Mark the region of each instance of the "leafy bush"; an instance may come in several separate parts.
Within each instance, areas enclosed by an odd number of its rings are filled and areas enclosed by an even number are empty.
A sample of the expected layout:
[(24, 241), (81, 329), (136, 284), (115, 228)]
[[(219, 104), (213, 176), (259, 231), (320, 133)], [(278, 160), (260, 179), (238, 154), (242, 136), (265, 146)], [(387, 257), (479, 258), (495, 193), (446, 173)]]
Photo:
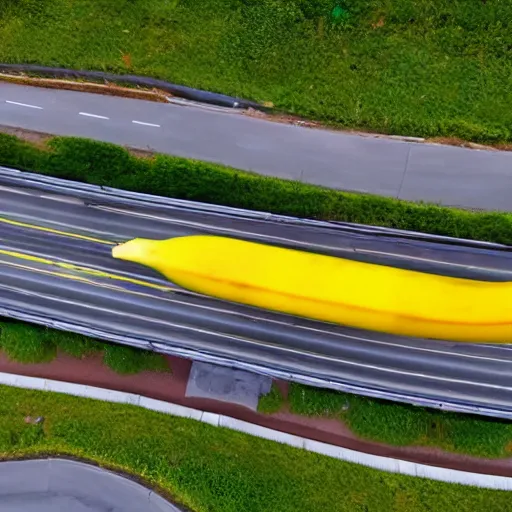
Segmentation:
[(315, 20), (321, 17), (325, 17), (329, 16), (334, 8), (341, 4), (338, 0), (295, 0), (296, 4), (301, 10), (305, 18)]
[(441, 235), (488, 241), (512, 245), (512, 215), (507, 213), (493, 213), (473, 212), (426, 204), (420, 204), (375, 196), (337, 191), (311, 185), (242, 172), (219, 165), (157, 154), (154, 158), (137, 158), (119, 146), (82, 139), (57, 137), (49, 141), (48, 148), (39, 149), (12, 136), (0, 133), (0, 165), (16, 167), (53, 176), (158, 195), (308, 218), (336, 220), (388, 227)]
[(4, 351), (11, 360), (26, 364), (51, 362), (60, 350), (67, 354), (77, 358), (82, 358), (97, 353), (104, 352), (104, 361), (110, 368), (119, 373), (126, 374), (132, 374), (144, 371), (170, 371), (167, 359), (160, 354), (124, 346), (105, 343), (87, 337), (72, 333), (26, 324), (13, 320), (1, 318), (0, 323), (0, 350)]
[(24, 324), (0, 321), (0, 348), (5, 352), (9, 359), (26, 364), (49, 362), (55, 358), (56, 354), (56, 348), (49, 338), (47, 329), (41, 328), (33, 328), (27, 329)]
[(126, 346), (109, 344), (105, 345), (104, 360), (105, 364), (117, 373), (124, 374), (134, 374), (145, 370), (156, 371), (163, 371), (168, 369), (167, 361), (161, 355), (154, 353), (141, 350)]
[(96, 340), (80, 335), (68, 332), (60, 331), (51, 331), (49, 335), (57, 348), (63, 352), (76, 358), (83, 358), (102, 351), (104, 348), (104, 344)]

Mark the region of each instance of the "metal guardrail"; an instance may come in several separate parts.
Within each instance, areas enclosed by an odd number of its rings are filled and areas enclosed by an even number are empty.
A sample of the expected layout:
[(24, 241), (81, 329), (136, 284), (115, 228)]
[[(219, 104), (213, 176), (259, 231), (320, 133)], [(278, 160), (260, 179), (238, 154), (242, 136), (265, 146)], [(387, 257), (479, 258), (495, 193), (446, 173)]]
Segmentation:
[(127, 205), (138, 206), (154, 206), (168, 208), (183, 208), (192, 211), (214, 214), (220, 214), (234, 217), (249, 218), (284, 223), (327, 228), (376, 236), (387, 236), (455, 245), (461, 245), (470, 247), (512, 251), (512, 246), (489, 242), (410, 231), (378, 226), (373, 226), (347, 222), (307, 219), (261, 211), (255, 211), (232, 207), (157, 196), (69, 180), (52, 177), (0, 166), (0, 177), (6, 181), (15, 184), (23, 183), (28, 186), (33, 185), (43, 186), (47, 190), (70, 195), (80, 195), (80, 192), (90, 194), (94, 197), (103, 198), (111, 198)]
[[(3, 273), (0, 282), (0, 315), (159, 352), (242, 369), (310, 385), (447, 410), (512, 419), (512, 378), (508, 378), (512, 362), (512, 350), (507, 347), (441, 342), (394, 337), (363, 331), (357, 331), (238, 306), (180, 292), (172, 305), (163, 304), (161, 296), (147, 294), (147, 298), (126, 298), (126, 290), (108, 292), (94, 286), (78, 285), (71, 287), (55, 279), (18, 269)], [(105, 229), (117, 229), (120, 238), (130, 238), (132, 231), (169, 234), (197, 229), (214, 232), (233, 231), (239, 236), (275, 243), (278, 236), (283, 244), (310, 244), (312, 251), (322, 246), (358, 258), (366, 245), (378, 250), (370, 258), (386, 257), (409, 264), (413, 254), (424, 251), (430, 259), (420, 258), (420, 264), (440, 268), (456, 268), (469, 275), (485, 271), (503, 279), (512, 277), (512, 251), (507, 246), (344, 223), (310, 220), (159, 197), (68, 181), (0, 167), (0, 211), (10, 201), (20, 216), (26, 206), (38, 203), (41, 209), (31, 214), (42, 220), (64, 223), (72, 213), (73, 221), (86, 223), (93, 213), (105, 223)], [(51, 253), (54, 241), (46, 234), (25, 236), (21, 230), (6, 232), (1, 239), (35, 249), (41, 246)], [(78, 197), (80, 205), (51, 201), (50, 196)], [(113, 305), (102, 322), (98, 316), (103, 304)], [(87, 250), (81, 247), (72, 257), (87, 258)], [(109, 265), (108, 256), (97, 253), (102, 265)], [(144, 309), (140, 322), (133, 316), (138, 307)], [(173, 323), (173, 328), (164, 327), (169, 317)], [(10, 193), (11, 188), (32, 196)], [(461, 256), (469, 263), (459, 265)]]

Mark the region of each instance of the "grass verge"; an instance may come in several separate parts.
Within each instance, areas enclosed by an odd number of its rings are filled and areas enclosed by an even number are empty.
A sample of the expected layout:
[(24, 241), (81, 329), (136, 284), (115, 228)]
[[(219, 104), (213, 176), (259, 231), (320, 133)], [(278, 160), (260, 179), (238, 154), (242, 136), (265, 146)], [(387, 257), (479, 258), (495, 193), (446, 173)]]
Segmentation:
[(323, 389), (310, 387), (291, 382), (288, 397), (288, 403), (290, 411), (299, 415), (336, 418), (343, 422), (359, 437), (398, 446), (426, 446), (437, 447), (448, 451), (489, 458), (511, 457), (512, 451), (512, 422), (498, 419), (439, 411), (379, 400)]
[[(177, 500), (197, 512), (255, 512), (271, 510), (278, 512), (305, 510), (309, 512), (351, 512), (364, 511), (393, 512), (447, 510), (482, 512), (489, 510), (511, 511), (509, 493), (447, 484), (411, 477), (390, 474), (325, 457), (232, 431), (123, 404), (113, 404), (58, 394), (0, 386), (0, 457), (11, 458), (42, 454), (64, 454), (92, 460), (109, 467), (136, 475), (167, 492)], [(45, 417), (43, 424), (33, 425), (24, 423), (25, 416)]]
[(9, 359), (25, 364), (50, 362), (56, 357), (58, 350), (77, 358), (83, 358), (96, 353), (103, 353), (104, 363), (113, 370), (121, 374), (132, 374), (144, 371), (170, 371), (166, 359), (161, 355), (138, 349), (105, 343), (83, 336), (71, 333), (44, 328), (6, 319), (0, 319), (0, 349), (6, 354)]
[(468, 140), (491, 142), (511, 140), (512, 117), (509, 78), (512, 72), (510, 29), (512, 6), (509, 2), (430, 0), (398, 0), (391, 2), (360, 0), (133, 0), (81, 0), (78, 8), (73, 0), (3, 0), (0, 4), (0, 62), (20, 62), (148, 75), (182, 84), (273, 103), (281, 109), (345, 126), (390, 133), (431, 137), (453, 136)]
[(105, 364), (118, 373), (125, 374), (134, 374), (143, 371), (165, 371), (168, 367), (166, 360), (159, 354), (121, 345), (107, 344), (104, 349), (104, 360)]
[(157, 195), (309, 218), (336, 220), (403, 229), (435, 234), (502, 243), (512, 245), (512, 214), (471, 212), (457, 209), (409, 202), (369, 195), (343, 192), (300, 183), (252, 174), (214, 164), (157, 154), (151, 157), (136, 157), (120, 146), (77, 138), (53, 137), (36, 145), (22, 140), (14, 136), (0, 133), (0, 164), (56, 177)]
[(278, 388), (274, 382), (269, 393), (261, 396), (258, 402), (258, 412), (265, 413), (269, 414), (277, 412), (281, 409), (284, 403), (284, 398), (279, 388)]

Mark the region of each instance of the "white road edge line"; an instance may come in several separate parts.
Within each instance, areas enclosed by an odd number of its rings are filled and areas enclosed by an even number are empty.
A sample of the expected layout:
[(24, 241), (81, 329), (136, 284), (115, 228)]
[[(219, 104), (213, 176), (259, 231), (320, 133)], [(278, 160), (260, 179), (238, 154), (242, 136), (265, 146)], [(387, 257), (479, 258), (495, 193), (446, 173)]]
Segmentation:
[(0, 385), (43, 391), (48, 391), (116, 403), (130, 404), (170, 415), (194, 420), (215, 426), (237, 431), (250, 435), (348, 462), (373, 468), (378, 470), (457, 484), (468, 485), (497, 490), (512, 491), (512, 477), (507, 477), (474, 473), (426, 465), (359, 452), (353, 450), (308, 439), (271, 429), (226, 416), (194, 409), (183, 406), (130, 393), (78, 384), (0, 372)]
[(79, 115), (86, 116), (86, 117), (90, 117), (102, 119), (109, 120), (109, 118), (105, 116), (97, 115), (83, 112), (79, 112)]
[(150, 123), (133, 120), (132, 123), (140, 125), (153, 127), (160, 128), (161, 126), (157, 124)]
[(38, 106), (34, 105), (26, 104), (8, 100), (6, 100), (6, 103), (24, 107), (36, 109), (43, 109), (43, 107)]
[[(483, 383), (467, 380), (436, 376), (418, 372), (413, 372), (399, 369), (376, 366), (376, 364), (367, 364), (338, 357), (334, 357), (308, 352), (308, 356), (321, 360), (328, 360), (337, 362), (354, 367), (361, 367), (381, 372), (426, 378), (430, 380), (468, 385), (472, 386), (511, 391), (512, 386), (505, 386), (485, 382)], [(212, 335), (229, 340), (240, 340), (239, 336), (223, 333), (217, 333), (209, 329), (198, 328), (183, 324), (154, 318), (152, 323), (169, 327), (178, 328), (196, 333)], [(45, 298), (56, 303), (72, 304), (78, 305), (78, 301), (72, 301), (58, 297), (47, 297)], [(90, 311), (114, 312), (113, 310), (91, 304), (86, 307)], [(132, 313), (116, 312), (119, 316), (142, 319), (146, 317)], [(282, 347), (281, 350), (289, 353), (296, 354), (298, 350), (287, 347)], [(244, 338), (244, 342), (254, 345), (261, 345), (261, 342), (252, 340), (248, 338)], [(37, 292), (24, 290), (27, 297), (36, 296)], [(1, 288), (18, 290), (18, 287), (13, 287), (4, 285), (0, 285)], [(174, 302), (180, 302), (175, 300), (165, 299)]]

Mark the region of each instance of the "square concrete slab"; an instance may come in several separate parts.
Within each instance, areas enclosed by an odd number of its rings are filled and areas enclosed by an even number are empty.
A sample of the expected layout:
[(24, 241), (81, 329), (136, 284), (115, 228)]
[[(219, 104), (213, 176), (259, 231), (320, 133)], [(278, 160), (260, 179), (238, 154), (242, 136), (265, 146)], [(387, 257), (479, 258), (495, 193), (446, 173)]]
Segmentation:
[(272, 384), (272, 379), (267, 377), (240, 370), (233, 369), (195, 361), (192, 365), (187, 385), (186, 394), (187, 397), (203, 398), (222, 401), (239, 405), (255, 410), (257, 409), (258, 401), (260, 396), (269, 392)]

